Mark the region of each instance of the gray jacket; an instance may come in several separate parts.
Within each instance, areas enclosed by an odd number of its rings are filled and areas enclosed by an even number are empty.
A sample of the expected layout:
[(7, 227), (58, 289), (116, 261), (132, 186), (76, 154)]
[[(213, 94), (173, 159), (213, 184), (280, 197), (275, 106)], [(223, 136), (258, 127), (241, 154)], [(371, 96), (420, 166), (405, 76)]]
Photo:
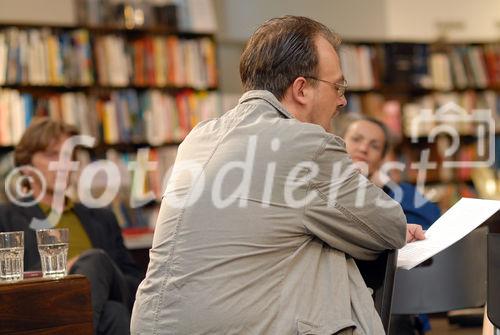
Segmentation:
[(139, 287), (132, 317), (132, 334), (383, 334), (383, 327), (374, 307), (373, 300), (352, 258), (374, 259), (382, 250), (400, 248), (405, 244), (406, 220), (400, 206), (355, 170), (341, 138), (325, 132), (320, 126), (301, 122), (293, 118), (269, 91), (251, 91), (244, 94), (237, 106), (219, 118), (200, 123), (187, 137), (179, 148), (174, 170), (165, 192), (157, 222), (147, 275)]

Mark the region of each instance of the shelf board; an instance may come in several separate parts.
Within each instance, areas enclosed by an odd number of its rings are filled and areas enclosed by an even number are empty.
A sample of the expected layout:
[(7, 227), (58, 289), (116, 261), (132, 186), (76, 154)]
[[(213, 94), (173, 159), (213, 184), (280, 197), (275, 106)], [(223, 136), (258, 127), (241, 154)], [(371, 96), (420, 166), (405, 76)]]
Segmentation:
[(60, 91), (79, 90), (83, 90), (88, 89), (92, 87), (92, 85), (84, 85), (74, 84), (60, 85), (42, 84), (38, 85), (21, 83), (7, 83), (0, 85), (0, 88), (4, 88), (21, 90), (25, 89), (26, 90), (56, 90)]
[(7, 28), (16, 27), (22, 29), (40, 29), (47, 28), (51, 29), (74, 30), (84, 28), (83, 26), (68, 24), (64, 23), (44, 22), (28, 22), (6, 21), (2, 21), (0, 24), (0, 28)]
[(121, 86), (99, 85), (101, 84), (91, 85), (54, 85), (46, 84), (42, 85), (20, 84), (1, 84), (0, 88), (5, 88), (21, 90), (49, 90), (66, 91), (89, 90), (122, 90), (126, 89), (147, 90), (154, 90), (152, 89), (165, 90), (177, 91), (190, 90), (199, 92), (208, 91), (214, 91), (218, 90), (218, 87), (197, 88), (190, 86), (180, 86), (164, 85), (160, 86), (156, 85), (139, 85), (133, 84)]
[(175, 29), (165, 26), (161, 26), (149, 27), (145, 26), (139, 27), (135, 27), (130, 29), (124, 26), (118, 25), (112, 25), (108, 26), (83, 26), (81, 27), (95, 33), (127, 33), (150, 34), (173, 35), (183, 37), (191, 38), (212, 37), (214, 36), (215, 32), (204, 32), (186, 31)]
[(152, 89), (159, 89), (177, 91), (187, 90), (200, 91), (214, 91), (218, 90), (218, 87), (212, 87), (196, 88), (192, 86), (184, 86), (162, 85), (154, 85), (144, 84), (145, 85), (132, 84), (134, 83), (126, 85), (120, 86), (107, 85), (103, 85), (97, 84), (90, 87), (92, 89), (110, 90), (127, 89), (145, 90)]
[(460, 88), (454, 88), (449, 90), (445, 90), (432, 88), (426, 88), (414, 86), (410, 86), (400, 85), (402, 86), (395, 85), (387, 86), (385, 85), (381, 87), (363, 88), (349, 87), (347, 91), (349, 93), (360, 94), (374, 92), (372, 93), (391, 94), (405, 94), (407, 95), (439, 93), (461, 93), (469, 91), (477, 91), (482, 92), (490, 90), (496, 92), (500, 91), (500, 85), (490, 86), (483, 88), (474, 87)]
[(47, 23), (41, 22), (37, 23), (19, 22), (10, 22), (4, 21), (0, 23), (0, 28), (5, 28), (16, 27), (22, 29), (42, 29), (46, 28), (56, 30), (75, 30), (82, 29), (97, 33), (127, 33), (150, 34), (155, 34), (172, 35), (189, 38), (210, 37), (214, 37), (215, 32), (203, 32), (179, 30), (171, 27), (163, 26), (157, 26), (151, 27), (147, 26), (135, 27), (130, 29), (122, 25), (114, 25), (98, 26), (83, 24), (67, 24)]

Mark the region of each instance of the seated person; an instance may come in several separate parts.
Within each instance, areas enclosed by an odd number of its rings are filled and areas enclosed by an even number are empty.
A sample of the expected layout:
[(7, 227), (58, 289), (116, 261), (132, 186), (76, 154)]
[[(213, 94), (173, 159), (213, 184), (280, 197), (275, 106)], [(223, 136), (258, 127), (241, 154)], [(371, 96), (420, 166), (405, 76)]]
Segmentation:
[[(392, 189), (382, 182), (379, 176), (379, 170), (390, 148), (390, 139), (389, 132), (385, 124), (378, 120), (370, 117), (362, 117), (349, 123), (343, 135), (346, 145), (346, 150), (351, 156), (354, 162), (361, 162), (366, 163), (367, 171), (364, 171), (372, 182), (380, 187), (390, 196), (394, 198), (394, 193)], [(425, 200), (422, 195), (418, 192), (414, 186), (408, 183), (403, 182), (396, 185), (401, 188), (402, 194), (400, 203), (408, 223), (420, 224), (424, 230), (428, 229), (440, 216), (440, 209), (433, 203)], [(410, 326), (414, 323), (417, 328), (429, 329), (427, 318), (422, 315), (416, 319), (410, 316), (402, 316), (398, 315), (391, 318), (391, 334), (414, 334), (414, 327)], [(416, 203), (424, 205), (417, 207)], [(394, 183), (393, 180), (388, 183)], [(420, 198), (417, 202), (414, 200)]]
[[(65, 183), (60, 188), (56, 182), (57, 171), (49, 164), (59, 160), (63, 143), (78, 132), (73, 127), (47, 118), (34, 121), (26, 131), (16, 148), (14, 154), (15, 165), (19, 167), (23, 176), (22, 180), (29, 196), (19, 199), (10, 199), (12, 203), (0, 205), (0, 231), (25, 231), (25, 247), (24, 262), (26, 271), (41, 270), (40, 258), (37, 248), (35, 229), (31, 225), (34, 218), (45, 219), (55, 209), (54, 204), (59, 192), (63, 202), (63, 209), (57, 212), (58, 221), (51, 224), (45, 223), (47, 228), (68, 228), (70, 236), (68, 255), (68, 273), (85, 275), (89, 279), (91, 286), (94, 331), (98, 334), (129, 334), (130, 313), (136, 290), (142, 276), (140, 270), (136, 267), (124, 245), (120, 228), (114, 215), (110, 210), (102, 208), (89, 208), (80, 203), (73, 202), (64, 195), (67, 188), (69, 173), (65, 173)], [(66, 168), (59, 165), (58, 170)]]
[[(305, 17), (286, 16), (269, 20), (259, 27), (250, 39), (240, 59), (240, 73), (245, 92), (237, 106), (220, 117), (198, 124), (184, 140), (178, 151), (172, 174), (166, 187), (157, 221), (146, 279), (140, 285), (133, 310), (131, 328), (133, 333), (148, 334), (167, 332), (178, 334), (361, 334), (384, 335), (383, 325), (354, 259), (373, 260), (385, 250), (403, 247), (409, 229), (400, 206), (375, 185), (366, 182), (366, 200), (362, 207), (355, 204), (359, 182), (367, 181), (352, 166), (341, 139), (328, 133), (331, 119), (347, 102), (344, 96), (346, 86), (337, 52), (339, 38), (323, 24)], [(375, 203), (377, 198), (389, 204), (383, 211)], [(243, 173), (229, 171), (243, 164)], [(421, 229), (419, 225), (412, 230), (412, 237)], [(341, 175), (332, 170), (334, 163)]]

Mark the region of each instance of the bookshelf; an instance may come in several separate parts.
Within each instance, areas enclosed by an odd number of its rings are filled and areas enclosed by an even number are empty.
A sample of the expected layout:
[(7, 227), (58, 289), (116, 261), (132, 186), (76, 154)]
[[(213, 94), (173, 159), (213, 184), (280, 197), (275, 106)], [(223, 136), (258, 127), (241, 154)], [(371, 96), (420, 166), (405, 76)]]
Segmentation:
[[(34, 116), (48, 116), (76, 126), (82, 134), (90, 135), (97, 139), (97, 146), (91, 150), (77, 152), (82, 168), (95, 161), (104, 158), (113, 161), (119, 166), (121, 178), (120, 191), (112, 205), (123, 228), (134, 228), (142, 233), (153, 227), (161, 193), (162, 178), (173, 163), (177, 146), (199, 121), (218, 116), (221, 110), (218, 81), (215, 31), (216, 25), (211, 0), (179, 1), (174, 4), (158, 5), (153, 2), (144, 1), (127, 4), (108, 1), (77, 0), (78, 23), (74, 25), (55, 25), (48, 23), (8, 22), (0, 23), (0, 168), (0, 180), (7, 173), (12, 150)], [(155, 162), (158, 170), (146, 173), (146, 178), (138, 180), (128, 166), (131, 161), (146, 164), (147, 160)], [(91, 186), (99, 191), (105, 182), (97, 178)], [(135, 198), (150, 192), (155, 196), (153, 200)]]
[[(419, 41), (345, 41), (339, 52), (345, 76), (349, 84), (348, 104), (342, 117), (357, 114), (366, 114), (384, 121), (391, 132), (395, 146), (393, 158), (404, 163), (407, 168), (399, 174), (401, 179), (412, 183), (416, 183), (417, 171), (411, 168), (412, 164), (418, 162), (424, 150), (429, 150), (430, 161), (438, 165), (426, 172), (426, 187), (429, 198), (438, 202), (443, 210), (447, 210), (461, 196), (477, 196), (476, 183), (474, 176), (476, 170), (467, 163), (459, 167), (450, 167), (450, 161), (472, 162), (480, 160), (487, 161), (493, 142), (499, 143), (500, 133), (500, 43), (496, 41), (468, 42)], [(472, 117), (482, 110), (492, 110), (491, 119), (485, 127), (485, 137), (492, 136), (492, 142), (487, 142), (481, 155), (477, 149), (479, 145), (477, 128), (485, 121)], [(491, 163), (499, 181), (500, 154), (497, 145)], [(455, 132), (460, 144), (452, 153), (446, 151), (452, 144), (454, 137)], [(433, 138), (432, 132), (440, 126), (443, 130)], [(490, 127), (494, 120), (497, 128)]]
[[(120, 30), (110, 33), (98, 33), (94, 34), (82, 27), (67, 28), (63, 29), (43, 26), (20, 26), (10, 26), (0, 29), (0, 103), (1, 109), (11, 111), (0, 113), (0, 120), (4, 127), (0, 132), (0, 146), (15, 145), (33, 115), (48, 115), (61, 118), (67, 122), (81, 126), (82, 133), (98, 137), (99, 133), (105, 143), (114, 144), (132, 141), (125, 135), (118, 137), (112, 134), (125, 127), (117, 116), (122, 115), (126, 119), (134, 118), (140, 122), (146, 120), (149, 106), (168, 109), (172, 114), (178, 114), (178, 124), (172, 124), (170, 134), (165, 138), (165, 142), (180, 141), (185, 134), (199, 119), (199, 113), (205, 113), (204, 107), (208, 102), (216, 109), (213, 92), (217, 89), (217, 76), (215, 46), (215, 40), (205, 34), (197, 35), (193, 33), (187, 38), (175, 35), (169, 30), (167, 35), (154, 35), (144, 28), (140, 33), (133, 31), (128, 34)], [(146, 135), (146, 139), (138, 139), (144, 143), (152, 135)], [(138, 125), (140, 129), (147, 129), (147, 125)], [(158, 146), (158, 138), (150, 143)]]

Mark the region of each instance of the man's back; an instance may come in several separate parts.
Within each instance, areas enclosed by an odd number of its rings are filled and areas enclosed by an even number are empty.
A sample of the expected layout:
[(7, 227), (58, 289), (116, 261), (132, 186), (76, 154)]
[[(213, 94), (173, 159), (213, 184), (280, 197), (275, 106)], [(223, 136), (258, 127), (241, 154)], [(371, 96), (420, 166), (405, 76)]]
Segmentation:
[[(356, 190), (363, 180), (356, 171), (348, 169), (350, 162), (340, 140), (327, 133), (319, 126), (294, 120), (269, 91), (252, 91), (244, 95), (237, 107), (219, 119), (203, 123), (193, 130), (180, 147), (174, 170), (165, 194), (156, 229), (147, 276), (139, 289), (132, 319), (132, 333), (206, 334), (210, 333), (259, 334), (287, 334), (315, 330), (330, 334), (356, 325), (361, 334), (377, 334), (383, 332), (370, 296), (350, 255), (368, 260), (384, 249), (397, 248), (404, 244), (405, 222), (400, 206), (394, 206), (386, 195), (371, 184), (365, 184), (364, 194), (369, 201), (356, 209)], [(377, 209), (373, 202), (376, 197), (393, 205), (383, 210)]]

